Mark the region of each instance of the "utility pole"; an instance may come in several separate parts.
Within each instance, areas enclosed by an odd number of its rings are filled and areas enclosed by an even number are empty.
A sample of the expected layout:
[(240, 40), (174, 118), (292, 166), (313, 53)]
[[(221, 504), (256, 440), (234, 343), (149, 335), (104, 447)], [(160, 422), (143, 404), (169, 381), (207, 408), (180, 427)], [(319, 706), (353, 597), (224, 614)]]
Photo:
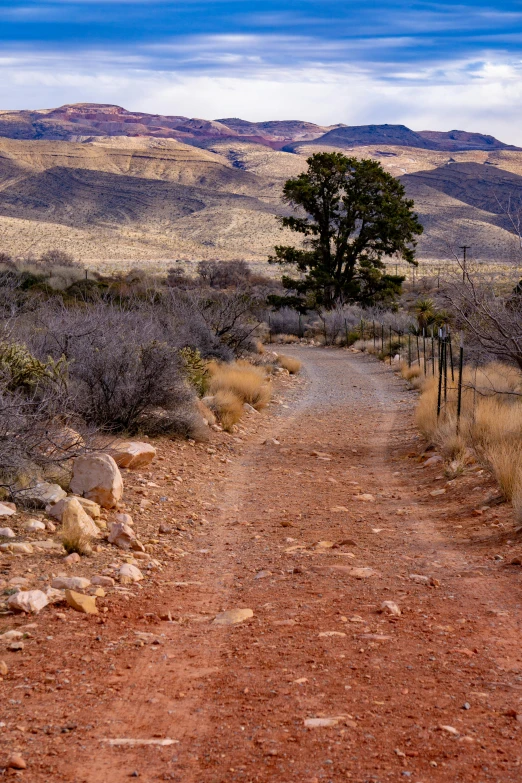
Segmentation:
[(466, 268), (467, 250), (471, 248), (471, 246), (459, 246), (459, 247), (463, 252), (463, 282), (465, 282), (466, 272)]

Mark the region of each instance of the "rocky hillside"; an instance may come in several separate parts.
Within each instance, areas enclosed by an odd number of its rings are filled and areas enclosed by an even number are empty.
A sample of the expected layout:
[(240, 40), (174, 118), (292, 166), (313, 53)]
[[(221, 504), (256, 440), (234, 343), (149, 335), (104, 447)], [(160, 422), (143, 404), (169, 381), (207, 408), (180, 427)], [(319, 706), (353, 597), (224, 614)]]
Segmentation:
[(522, 190), (522, 151), (484, 135), (454, 131), (448, 133), (414, 132), (403, 126), (324, 127), (301, 121), (255, 123), (228, 118), (212, 121), (132, 113), (118, 107), (81, 104), (48, 111), (0, 112), (0, 249), (15, 255), (38, 254), (54, 246), (69, 252), (89, 266), (128, 268), (138, 263), (161, 269), (178, 259), (189, 261), (242, 258), (262, 265), (275, 244), (285, 241), (275, 218), (289, 209), (280, 199), (284, 181), (306, 169), (306, 158), (315, 150), (337, 150), (378, 160), (391, 174), (402, 178), (426, 229), (419, 246), (420, 259), (440, 261), (451, 256), (454, 246), (472, 243), (476, 257), (488, 262), (513, 258), (517, 243), (500, 205), (510, 199), (516, 203)]

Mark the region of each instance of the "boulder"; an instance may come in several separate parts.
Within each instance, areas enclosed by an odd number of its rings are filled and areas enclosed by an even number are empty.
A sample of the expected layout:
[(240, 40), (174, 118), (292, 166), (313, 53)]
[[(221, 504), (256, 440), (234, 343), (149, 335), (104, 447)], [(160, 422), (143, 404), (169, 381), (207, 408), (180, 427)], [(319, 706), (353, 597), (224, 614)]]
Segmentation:
[(123, 495), (123, 481), (118, 467), (114, 459), (108, 454), (98, 453), (100, 454), (91, 454), (79, 457), (74, 461), (73, 476), (70, 486), (71, 491), (97, 503), (102, 507), (108, 509), (116, 507)]
[(111, 452), (117, 465), (122, 468), (129, 469), (135, 469), (144, 467), (150, 464), (156, 455), (156, 449), (151, 445), (147, 443), (135, 441), (117, 444)]
[(120, 567), (118, 574), (120, 583), (125, 584), (131, 584), (135, 582), (141, 581), (143, 579), (143, 575), (139, 569), (131, 564), (127, 563)]
[(0, 528), (0, 538), (14, 538), (17, 536), (11, 528)]
[(99, 613), (96, 604), (96, 597), (82, 594), (66, 588), (65, 595), (66, 602), (75, 610), (82, 613), (95, 615)]
[(28, 613), (39, 613), (49, 602), (48, 598), (44, 592), (40, 590), (30, 590), (28, 591), (20, 591), (10, 596), (7, 602), (8, 608), (13, 611)]
[(32, 487), (20, 490), (17, 495), (21, 502), (27, 506), (45, 509), (47, 505), (52, 505), (66, 497), (66, 492), (57, 484), (51, 484), (47, 482), (41, 482)]
[(66, 502), (73, 497), (79, 502), (85, 513), (93, 519), (96, 520), (100, 518), (100, 505), (92, 500), (78, 496), (70, 496), (47, 508), (45, 512), (57, 520), (62, 521), (62, 517)]
[(11, 516), (16, 514), (16, 506), (14, 509), (11, 505), (3, 504), (5, 503), (0, 503), (0, 517)]

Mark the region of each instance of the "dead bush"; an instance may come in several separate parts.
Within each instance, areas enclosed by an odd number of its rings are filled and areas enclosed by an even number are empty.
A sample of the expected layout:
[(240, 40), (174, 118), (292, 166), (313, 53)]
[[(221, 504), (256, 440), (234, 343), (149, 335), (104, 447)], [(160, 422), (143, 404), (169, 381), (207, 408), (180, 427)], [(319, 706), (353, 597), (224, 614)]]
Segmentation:
[(213, 396), (213, 406), (218, 419), (222, 426), (227, 431), (231, 431), (233, 426), (240, 420), (243, 413), (243, 401), (230, 389), (222, 388), (217, 390)]
[(285, 369), (291, 374), (295, 374), (299, 373), (302, 367), (302, 362), (296, 358), (284, 355), (278, 355), (277, 360), (278, 364)]
[(211, 378), (210, 383), (210, 393), (215, 395), (219, 391), (230, 391), (243, 403), (248, 403), (258, 410), (264, 408), (269, 402), (271, 398), (271, 387), (264, 371), (260, 368), (252, 366), (249, 362), (240, 361), (230, 364), (224, 364), (215, 362), (210, 364), (209, 369)]

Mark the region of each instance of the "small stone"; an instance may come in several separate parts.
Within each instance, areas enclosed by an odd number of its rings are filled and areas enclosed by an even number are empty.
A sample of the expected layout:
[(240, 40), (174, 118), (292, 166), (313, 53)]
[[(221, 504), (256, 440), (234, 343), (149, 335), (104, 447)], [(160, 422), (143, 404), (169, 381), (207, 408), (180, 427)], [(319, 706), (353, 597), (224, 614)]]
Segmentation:
[(237, 624), (253, 617), (254, 614), (252, 609), (247, 608), (242, 609), (232, 609), (220, 613), (214, 618), (213, 623), (215, 625), (223, 625), (225, 626)]
[(422, 467), (429, 467), (437, 464), (442, 462), (443, 461), (441, 456), (439, 455), (433, 455), (424, 462)]
[(325, 728), (332, 727), (336, 726), (339, 722), (340, 718), (336, 717), (326, 718), (325, 716), (320, 718), (310, 718), (304, 720), (304, 726), (307, 728)]
[(21, 755), (17, 754), (13, 754), (9, 759), (7, 763), (7, 769), (24, 770), (27, 768), (27, 764)]
[(97, 597), (105, 597), (106, 595), (105, 591), (102, 587), (99, 587), (95, 588), (93, 595)]
[(23, 638), (23, 634), (21, 631), (13, 629), (14, 630), (7, 631), (3, 634), (0, 637), (3, 641), (7, 641), (18, 640)]
[(89, 579), (82, 577), (57, 577), (52, 580), (51, 585), (52, 588), (60, 590), (66, 589), (73, 590), (84, 590), (89, 587), (91, 583)]
[(410, 574), (409, 576), (410, 580), (420, 584), (425, 584), (429, 585), (430, 583), (430, 577), (424, 575), (414, 574)]
[(268, 570), (261, 570), (256, 574), (254, 578), (257, 579), (261, 579), (266, 578), (272, 575), (272, 572)]
[(30, 532), (34, 532), (39, 531), (47, 529), (46, 528), (45, 524), (39, 520), (31, 519), (25, 522), (23, 526), (26, 531)]
[(100, 575), (94, 575), (91, 580), (91, 584), (100, 586), (105, 587), (111, 587), (115, 585), (115, 581), (112, 577)]
[(462, 708), (467, 711), (471, 709), (471, 705), (467, 702), (465, 702)]
[(65, 591), (65, 597), (68, 604), (70, 606), (77, 611), (82, 613), (94, 615), (99, 614), (96, 604), (96, 599), (94, 596), (90, 596), (67, 589)]
[(5, 661), (1, 660), (0, 661), (0, 676), (4, 676), (3, 677), (7, 675), (9, 671), (9, 669)]
[(16, 652), (22, 651), (24, 648), (24, 643), (21, 641), (14, 641), (9, 644), (7, 648), (9, 651)]
[(144, 467), (150, 464), (156, 455), (157, 451), (151, 444), (137, 441), (132, 441), (125, 443), (117, 444), (112, 451), (112, 455), (118, 467), (128, 469), (135, 469)]
[(381, 604), (380, 611), (393, 616), (401, 616), (401, 610), (395, 602), (391, 601), (385, 601)]
[(349, 570), (350, 576), (358, 579), (362, 579), (369, 578), (376, 575), (376, 571), (369, 567), (360, 567), (356, 568), (352, 568)]
[(73, 552), (65, 557), (64, 556), (63, 562), (69, 565), (75, 564), (81, 562), (81, 558), (80, 556), (77, 552)]
[(375, 502), (375, 500), (374, 496), (368, 493), (363, 493), (358, 495), (352, 496), (357, 500), (363, 502)]
[[(111, 524), (108, 540), (113, 545), (125, 550), (130, 550), (137, 540), (135, 532), (129, 525), (122, 521), (116, 521)], [(119, 515), (122, 516), (129, 516), (127, 515)]]
[(318, 635), (319, 638), (324, 637), (346, 637), (346, 635), (344, 632), (332, 631), (326, 631), (324, 632), (320, 632)]
[(439, 724), (438, 729), (454, 736), (458, 736), (459, 734), (458, 730), (453, 727), (449, 725), (440, 725)]
[(430, 496), (434, 497), (443, 495), (446, 493), (446, 489), (442, 488), (441, 489), (437, 489), (433, 490), (430, 492)]
[(43, 591), (39, 590), (32, 590), (28, 591), (22, 591), (10, 596), (7, 602), (8, 608), (13, 611), (28, 613), (39, 613), (49, 602), (47, 597)]
[(127, 563), (120, 567), (118, 574), (120, 583), (125, 584), (131, 584), (142, 580), (143, 576), (142, 572), (135, 566), (131, 564)]
[(13, 503), (14, 508), (6, 504), (2, 503), (0, 503), (0, 517), (9, 516), (11, 516), (16, 514), (16, 508)]
[(11, 528), (0, 528), (0, 538), (14, 538), (17, 536)]
[(34, 550), (32, 545), (28, 543), (24, 542), (16, 542), (12, 543), (0, 544), (0, 551), (8, 551), (14, 554), (33, 554)]

